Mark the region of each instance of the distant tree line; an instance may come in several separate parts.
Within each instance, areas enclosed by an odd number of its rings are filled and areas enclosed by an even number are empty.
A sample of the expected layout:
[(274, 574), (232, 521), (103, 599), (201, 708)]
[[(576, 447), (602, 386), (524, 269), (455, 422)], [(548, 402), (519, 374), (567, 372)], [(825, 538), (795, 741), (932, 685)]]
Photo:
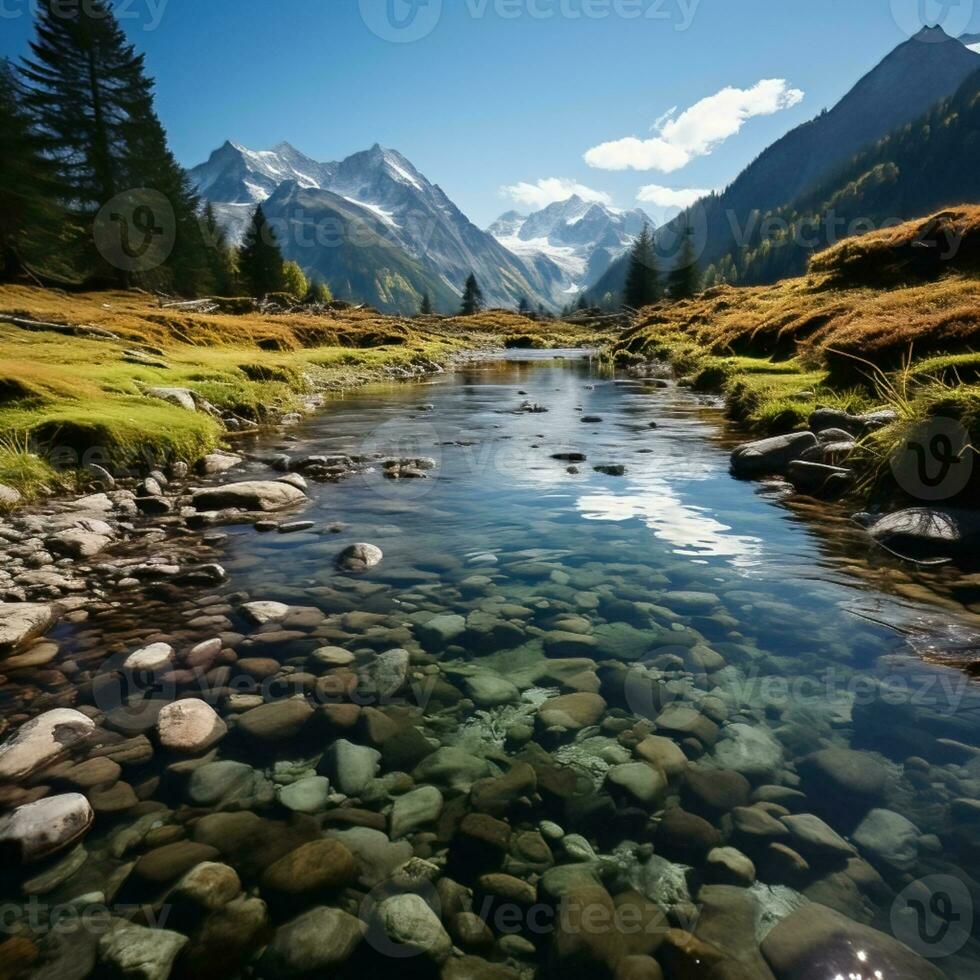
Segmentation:
[(278, 241), (258, 208), (240, 250), (231, 246), (210, 204), (203, 207), (169, 148), (166, 135), (154, 107), (153, 84), (143, 58), (127, 40), (106, 0), (88, 0), (83, 4), (66, 4), (58, 0), (38, 0), (31, 54), (18, 66), (0, 59), (0, 279), (10, 280), (36, 273), (71, 285), (156, 288), (188, 295), (249, 293), (257, 296), (278, 292), (322, 302), (331, 298), (326, 285), (309, 281), (298, 264), (284, 261)]

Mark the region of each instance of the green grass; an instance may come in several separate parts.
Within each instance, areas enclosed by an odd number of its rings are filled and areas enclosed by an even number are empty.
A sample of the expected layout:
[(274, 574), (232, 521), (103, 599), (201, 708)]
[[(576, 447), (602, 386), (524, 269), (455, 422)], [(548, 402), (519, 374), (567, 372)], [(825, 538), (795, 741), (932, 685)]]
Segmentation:
[[(162, 308), (152, 297), (134, 291), (73, 295), (21, 286), (0, 286), (0, 312), (50, 323), (94, 326), (117, 335), (117, 339), (68, 336), (60, 332), (27, 330), (0, 319), (0, 432), (7, 434), (0, 446), (0, 481), (34, 498), (53, 485), (73, 482), (75, 470), (90, 462), (143, 473), (149, 466), (177, 458), (192, 462), (220, 445), (226, 434), (221, 423), (205, 411), (192, 412), (145, 394), (147, 387), (187, 388), (219, 410), (261, 425), (302, 407), (304, 397), (316, 392), (338, 391), (430, 369), (467, 349), (505, 345), (511, 337), (530, 338), (536, 346), (550, 342), (574, 347), (597, 342), (594, 335), (582, 328), (550, 321), (534, 321), (505, 311), (489, 311), (470, 317), (416, 319), (386, 316), (368, 309), (273, 315), (197, 314)], [(150, 358), (153, 363), (140, 363), (134, 352)]]
[[(17, 489), (25, 499), (32, 501), (51, 490), (64, 486), (63, 478), (47, 463), (31, 451), (30, 443), (25, 436), (14, 433), (8, 433), (0, 439), (0, 483)], [(0, 502), (0, 513), (4, 505)]]

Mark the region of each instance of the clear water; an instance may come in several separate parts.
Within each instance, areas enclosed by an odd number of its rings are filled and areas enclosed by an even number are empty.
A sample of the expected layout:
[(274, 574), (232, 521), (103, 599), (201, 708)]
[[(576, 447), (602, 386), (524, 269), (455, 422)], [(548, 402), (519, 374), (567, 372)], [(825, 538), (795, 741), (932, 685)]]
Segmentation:
[[(649, 683), (695, 701), (710, 690), (727, 698), (728, 720), (766, 730), (783, 750), (784, 760), (764, 783), (792, 780), (796, 762), (821, 747), (850, 747), (874, 753), (867, 761), (887, 773), (889, 788), (873, 805), (903, 814), (919, 829), (915, 857), (900, 868), (864, 851), (887, 880), (887, 890), (866, 903), (864, 918), (908, 941), (911, 934), (895, 914), (908, 887), (954, 891), (955, 913), (972, 922), (978, 852), (972, 827), (950, 805), (955, 799), (980, 797), (980, 697), (964, 674), (924, 662), (921, 653), (973, 641), (972, 625), (944, 606), (912, 600), (891, 586), (909, 582), (901, 569), (870, 553), (861, 533), (830, 508), (816, 524), (755, 484), (735, 481), (728, 474), (729, 437), (719, 408), (671, 384), (612, 373), (571, 352), (564, 356), (525, 354), (471, 365), (422, 385), (383, 387), (347, 395), (293, 431), (291, 440), (252, 446), (256, 452), (384, 454), (430, 457), (437, 465), (425, 480), (387, 480), (376, 470), (336, 484), (310, 484), (311, 503), (299, 517), (317, 522), (311, 532), (261, 535), (250, 526), (232, 527), (216, 555), (231, 577), (220, 593), (247, 592), (251, 597), (317, 607), (329, 616), (356, 609), (376, 616), (357, 648), (387, 649), (434, 613), (470, 613), (507, 603), (534, 611), (521, 639), (469, 658), (508, 677), (545, 658), (538, 636), (557, 614), (580, 615), (601, 639), (594, 660), (623, 659), (651, 670)], [(149, 601), (135, 622), (131, 607), (98, 622), (108, 650), (131, 649), (136, 633), (173, 628), (187, 612)], [(711, 675), (678, 666), (674, 634), (694, 627), (729, 664)], [(980, 950), (964, 936), (936, 951), (924, 941), (916, 946), (952, 977), (980, 974)], [(384, 562), (359, 580), (335, 572), (332, 559), (344, 545), (364, 540), (384, 549)], [(856, 808), (848, 799), (809, 800), (844, 835), (853, 832)], [(92, 626), (61, 631), (65, 651), (92, 644)], [(642, 691), (619, 714), (655, 714)], [(583, 452), (577, 475), (552, 454)], [(625, 465), (622, 477), (597, 473), (594, 465)], [(256, 461), (247, 468), (258, 478), (268, 478), (268, 469)], [(520, 412), (522, 402), (539, 403), (547, 413)], [(472, 576), (486, 576), (492, 584), (473, 586)]]

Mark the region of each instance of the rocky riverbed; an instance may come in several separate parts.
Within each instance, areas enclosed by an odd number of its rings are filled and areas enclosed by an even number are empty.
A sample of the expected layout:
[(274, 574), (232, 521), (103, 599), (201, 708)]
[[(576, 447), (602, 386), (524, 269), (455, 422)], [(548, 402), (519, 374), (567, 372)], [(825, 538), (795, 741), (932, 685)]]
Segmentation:
[(946, 609), (866, 586), (869, 555), (830, 549), (778, 505), (779, 490), (733, 481), (716, 411), (658, 378), (615, 377), (581, 361), (472, 365), (431, 385), (355, 395), (284, 435), (208, 458), (198, 473), (182, 465), (4, 520), (0, 590), (0, 846), (3, 850), (0, 977), (306, 977), (388, 971), (458, 980), (568, 975), (645, 978), (975, 977), (980, 955), (973, 933), (980, 812), (980, 700), (963, 674), (922, 663), (920, 645), (972, 641), (971, 625)]

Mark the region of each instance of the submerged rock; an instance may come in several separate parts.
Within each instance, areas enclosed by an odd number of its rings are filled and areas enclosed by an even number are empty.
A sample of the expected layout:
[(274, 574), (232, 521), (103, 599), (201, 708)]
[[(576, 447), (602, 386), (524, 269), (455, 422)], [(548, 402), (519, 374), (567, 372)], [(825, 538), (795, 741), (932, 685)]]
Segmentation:
[(762, 943), (762, 954), (779, 980), (801, 980), (812, 977), (892, 977), (904, 980), (943, 980), (944, 974), (937, 968), (892, 937), (851, 920), (823, 905), (809, 903), (779, 922)]
[(77, 793), (69, 793), (22, 805), (0, 819), (0, 850), (13, 851), (20, 863), (29, 864), (41, 860), (74, 844), (88, 832), (94, 820), (94, 812), (86, 797)]
[(941, 510), (922, 507), (902, 510), (880, 519), (871, 526), (868, 533), (875, 542), (900, 557), (921, 561), (931, 561), (975, 554), (980, 547), (980, 512), (954, 509)]
[(162, 929), (153, 929), (125, 922), (121, 922), (101, 937), (98, 946), (98, 954), (106, 975), (130, 978), (134, 980), (167, 980), (177, 957), (188, 942), (188, 938), (178, 933)]
[(201, 700), (190, 698), (177, 701), (166, 705), (161, 709), (157, 722), (157, 730), (161, 745), (172, 751), (188, 753), (197, 753), (205, 751), (227, 734), (227, 725), (208, 704)]
[(57, 617), (57, 610), (51, 604), (20, 602), (10, 603), (0, 602), (0, 653), (11, 651), (46, 632), (54, 623)]
[(366, 928), (361, 920), (339, 909), (317, 906), (279, 928), (262, 962), (270, 968), (265, 975), (281, 978), (322, 976), (329, 975), (350, 958), (364, 937)]
[(365, 571), (379, 564), (383, 558), (383, 551), (373, 544), (365, 543), (357, 543), (343, 550), (338, 556), (336, 561), (339, 568), (348, 571), (358, 572)]
[(95, 724), (89, 717), (73, 709), (57, 708), (44, 713), (26, 723), (10, 738), (0, 746), (0, 780), (20, 780), (60, 758), (77, 742), (91, 733), (95, 728)]

